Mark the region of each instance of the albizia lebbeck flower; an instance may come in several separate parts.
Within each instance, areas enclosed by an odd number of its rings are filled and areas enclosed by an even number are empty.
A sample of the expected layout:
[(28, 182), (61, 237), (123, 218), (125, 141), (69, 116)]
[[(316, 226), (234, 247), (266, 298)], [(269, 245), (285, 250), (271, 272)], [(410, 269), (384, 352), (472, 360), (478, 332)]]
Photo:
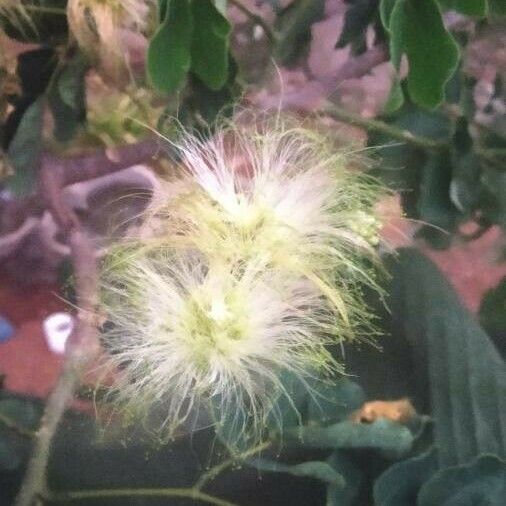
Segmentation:
[(257, 434), (280, 396), (288, 396), (279, 377), (287, 370), (305, 383), (307, 378), (335, 373), (340, 365), (328, 348), (354, 336), (359, 325), (370, 329), (370, 315), (360, 292), (363, 284), (377, 288), (372, 268), (377, 262), (374, 246), (377, 242), (379, 224), (372, 207), (380, 192), (377, 182), (348, 167), (353, 157), (336, 151), (328, 140), (302, 128), (291, 128), (278, 119), (255, 126), (227, 126), (217, 130), (208, 140), (186, 135), (177, 147), (181, 155), (181, 169), (155, 196), (136, 239), (115, 248), (105, 263), (103, 273), (103, 307), (112, 328), (103, 336), (110, 352), (108, 363), (119, 370), (116, 383), (118, 397), (136, 411), (146, 411), (148, 405), (159, 405), (165, 412), (163, 425), (171, 433), (201, 406), (219, 405), (216, 422), (236, 418), (240, 432), (250, 428)]
[(112, 326), (105, 337), (110, 354), (106, 364), (117, 369), (115, 391), (119, 401), (135, 412), (154, 405), (164, 406), (166, 414), (163, 425), (171, 435), (195, 410), (208, 406), (213, 399), (219, 402), (221, 415), (228, 417), (243, 412), (250, 420), (249, 427), (241, 426), (240, 430), (252, 429), (257, 433), (277, 396), (284, 392), (278, 373), (284, 369), (302, 377), (313, 371), (336, 372), (339, 366), (325, 347), (335, 341), (334, 315), (313, 285), (305, 279), (287, 276), (250, 259), (238, 267), (219, 262), (210, 264), (199, 254), (183, 255), (167, 251), (150, 258), (135, 253), (112, 255), (104, 272), (106, 283), (104, 301)]
[[(278, 117), (255, 126), (240, 127), (235, 124), (221, 128), (209, 140), (187, 135), (177, 147), (182, 155), (183, 175), (167, 185), (166, 191), (153, 201), (150, 211), (152, 219), (146, 221), (148, 228), (154, 221), (166, 234), (166, 240), (172, 247), (194, 248), (211, 258), (225, 259), (232, 263), (259, 257), (265, 264), (310, 279), (335, 306), (344, 322), (352, 325), (350, 314), (359, 309), (350, 295), (357, 280), (374, 286), (376, 250), (381, 222), (376, 216), (373, 208), (383, 190), (377, 182), (362, 172), (348, 168), (357, 157), (336, 149), (329, 139), (310, 130), (291, 126)], [(153, 243), (155, 248), (166, 241), (159, 232)]]

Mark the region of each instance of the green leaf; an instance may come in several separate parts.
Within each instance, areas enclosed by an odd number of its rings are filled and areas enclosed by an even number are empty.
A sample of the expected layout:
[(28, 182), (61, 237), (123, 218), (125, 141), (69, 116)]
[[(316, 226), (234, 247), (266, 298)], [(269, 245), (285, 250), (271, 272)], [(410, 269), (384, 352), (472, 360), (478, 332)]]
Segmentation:
[(347, 378), (342, 378), (331, 382), (321, 382), (313, 386), (314, 390), (308, 397), (307, 406), (307, 413), (304, 413), (304, 417), (305, 423), (314, 423), (325, 424), (331, 422), (341, 421), (345, 419), (362, 406), (366, 400), (363, 390), (358, 384), (353, 382)]
[(459, 60), (459, 50), (456, 42), (444, 26), (441, 13), (435, 0), (397, 0), (390, 16), (390, 50), (392, 62), (398, 69), (402, 54), (406, 53), (409, 63), (408, 90), (413, 101), (419, 105), (430, 108), (435, 108), (443, 101), (445, 85), (452, 75), (456, 68)]
[(274, 461), (259, 458), (248, 461), (248, 463), (257, 469), (262, 471), (287, 473), (295, 476), (312, 478), (332, 484), (338, 487), (344, 487), (345, 483), (344, 478), (330, 465), (326, 462), (320, 461), (309, 461), (293, 465), (289, 465)]
[[(368, 145), (376, 149), (382, 160), (376, 171), (378, 176), (382, 178), (388, 185), (400, 193), (404, 212), (411, 218), (419, 219), (418, 210), (418, 201), (420, 190), (420, 184), (424, 166), (427, 162), (428, 155), (425, 151), (406, 144), (401, 144), (397, 141), (383, 134), (369, 134)], [(402, 108), (394, 114), (389, 123), (417, 135), (440, 141), (451, 141), (451, 125), (447, 117), (440, 112), (424, 110), (414, 106), (411, 102), (406, 102)]]
[(345, 487), (339, 487), (331, 484), (327, 488), (327, 506), (352, 506), (357, 504), (356, 501), (362, 485), (363, 479), (363, 474), (357, 466), (343, 450), (335, 450), (327, 461), (345, 480)]
[(488, 8), (487, 4), (487, 0), (438, 0), (442, 7), (448, 10), (454, 10), (468, 16), (483, 17), (487, 15)]
[(444, 154), (431, 154), (422, 168), (422, 177), (420, 185), (420, 191), (417, 206), (419, 219), (429, 224), (422, 229), (421, 234), (432, 242), (434, 246), (440, 245), (445, 247), (450, 238), (450, 233), (454, 231), (456, 225), (459, 212), (452, 202), (450, 196), (450, 187), (452, 179), (452, 166), (450, 157)]
[(229, 38), (231, 30), (231, 26), (227, 19), (218, 11), (211, 0), (200, 0), (192, 3), (192, 10), (194, 22), (194, 28), (191, 52), (191, 70), (211, 89), (216, 91), (222, 88), (227, 81), (229, 62)]
[(397, 111), (403, 106), (404, 102), (404, 96), (401, 84), (399, 78), (395, 77), (393, 81), (389, 96), (385, 104), (383, 113), (390, 114)]
[(469, 465), (449, 468), (438, 472), (424, 485), (420, 491), (417, 504), (421, 506), (474, 506), (478, 505), (497, 506), (502, 506), (506, 497), (506, 462), (493, 455), (486, 455), (478, 458)]
[(158, 18), (160, 25), (165, 20), (167, 13), (168, 7), (170, 0), (158, 0)]
[(276, 51), (276, 57), (282, 64), (289, 64), (294, 62), (305, 42), (309, 39), (310, 29), (313, 23), (321, 19), (324, 14), (325, 0), (295, 0), (278, 15), (276, 22), (276, 30), (279, 39), (275, 49)]
[(316, 427), (308, 426), (286, 431), (288, 439), (296, 440), (299, 445), (310, 448), (332, 449), (355, 448), (368, 448), (381, 450), (401, 455), (410, 450), (413, 440), (413, 434), (404, 426), (385, 419), (379, 419), (370, 424), (358, 423), (345, 421), (326, 427)]
[(365, 396), (361, 387), (347, 378), (340, 378), (336, 380), (322, 380), (315, 378), (306, 378), (302, 379), (290, 373), (284, 373), (281, 377), (284, 391), (279, 397), (272, 409), (267, 423), (272, 430), (280, 432), (282, 439), (284, 432), (288, 429), (311, 424), (325, 425), (346, 419), (351, 414), (362, 406), (365, 401)]
[(390, 31), (390, 27), (391, 15), (397, 0), (381, 0), (379, 7), (380, 15), (381, 20), (384, 27), (387, 31)]
[(72, 139), (78, 130), (79, 126), (83, 124), (86, 118), (85, 76), (88, 68), (88, 64), (84, 56), (79, 53), (70, 60), (63, 68), (48, 93), (48, 102), (52, 111), (54, 120), (54, 134), (56, 139), (62, 142), (66, 142)]
[(187, 96), (179, 109), (178, 118), (181, 123), (188, 128), (194, 128), (205, 133), (209, 133), (218, 116), (228, 117), (232, 112), (232, 106), (240, 91), (240, 87), (236, 81), (237, 68), (234, 60), (231, 58), (227, 83), (220, 90), (214, 91), (204, 84), (199, 78), (194, 75), (190, 74), (189, 79), (189, 87), (191, 91)]
[(419, 491), (422, 486), (438, 469), (436, 451), (433, 449), (421, 455), (394, 464), (390, 467), (378, 478), (374, 484), (374, 502), (375, 506), (410, 506), (417, 504), (416, 499)]
[(506, 172), (502, 166), (495, 167), (489, 166), (483, 166), (483, 172), (480, 178), (483, 185), (483, 199), (479, 202), (482, 206), (482, 214), (493, 223), (496, 223), (503, 227), (506, 227)]
[(181, 86), (191, 66), (191, 49), (193, 29), (193, 18), (189, 0), (168, 0), (167, 12), (163, 21), (150, 42), (147, 54), (147, 67), (148, 75), (153, 85), (162, 92), (173, 93)]
[(28, 194), (33, 190), (35, 186), (37, 167), (42, 140), (42, 133), (44, 102), (43, 98), (39, 98), (28, 107), (21, 120), (14, 137), (9, 146), (7, 153), (11, 164), (15, 172), (13, 176), (7, 179), (6, 183), (9, 190), (18, 196)]
[(452, 149), (452, 159), (453, 171), (452, 180), (450, 188), (450, 194), (453, 204), (458, 208), (460, 212), (470, 217), (472, 216), (481, 196), (481, 184), (480, 180), (481, 172), (481, 167), (480, 160), (473, 148), (473, 140), (470, 134), (467, 120), (461, 117), (457, 122)]
[(503, 337), (506, 327), (506, 275), (497, 286), (486, 293), (482, 300), (479, 311), (479, 317), (481, 325), (485, 328), (489, 335), (497, 335)]
[(84, 99), (85, 88), (84, 78), (89, 67), (88, 61), (82, 53), (77, 53), (74, 57), (67, 62), (60, 74), (58, 80), (58, 91), (63, 103), (72, 108), (78, 110), (82, 107)]
[(434, 437), (438, 452), (439, 464), (441, 468), (467, 463), (478, 455), (486, 453), (506, 457), (506, 368), (503, 360), (485, 332), (481, 329), (473, 315), (463, 307), (455, 292), (431, 261), (415, 250), (400, 250), (398, 263), (391, 267), (392, 283), (390, 289), (391, 297), (387, 302), (396, 318), (396, 323), (414, 350), (418, 350), (416, 361), (419, 369), (426, 368), (419, 387), (429, 391), (434, 423)]

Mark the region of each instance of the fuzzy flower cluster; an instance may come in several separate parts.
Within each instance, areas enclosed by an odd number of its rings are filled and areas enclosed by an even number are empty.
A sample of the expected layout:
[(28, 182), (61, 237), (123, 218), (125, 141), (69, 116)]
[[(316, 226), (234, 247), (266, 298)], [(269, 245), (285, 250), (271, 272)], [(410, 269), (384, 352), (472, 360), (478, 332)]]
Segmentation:
[(357, 325), (366, 325), (370, 317), (360, 295), (360, 284), (376, 287), (373, 273), (379, 224), (372, 211), (380, 190), (377, 183), (357, 171), (347, 169), (351, 156), (338, 152), (328, 140), (308, 130), (290, 127), (279, 119), (253, 127), (225, 126), (206, 141), (187, 134), (178, 146), (183, 168), (177, 177), (165, 182), (146, 214), (138, 240), (115, 248), (104, 265), (104, 308), (112, 324), (104, 339), (110, 351), (108, 362), (117, 369), (117, 394), (132, 407), (144, 412), (150, 404), (163, 406), (165, 414), (162, 424), (171, 434), (199, 408), (213, 403), (217, 423), (233, 416), (243, 421), (240, 430), (252, 429), (257, 434), (279, 395), (286, 395), (279, 375), (286, 370), (303, 380), (311, 375), (332, 374), (341, 368), (328, 348), (354, 336)]

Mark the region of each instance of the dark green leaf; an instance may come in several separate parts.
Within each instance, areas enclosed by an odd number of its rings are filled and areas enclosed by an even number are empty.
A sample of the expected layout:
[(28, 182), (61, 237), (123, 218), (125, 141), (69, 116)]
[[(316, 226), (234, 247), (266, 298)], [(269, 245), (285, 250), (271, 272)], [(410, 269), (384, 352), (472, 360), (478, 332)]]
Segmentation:
[(346, 378), (342, 378), (335, 380), (319, 380), (315, 378), (307, 378), (301, 379), (294, 375), (286, 373), (282, 376), (283, 390), (272, 409), (268, 421), (269, 427), (276, 432), (280, 431), (281, 439), (286, 429), (297, 427), (306, 424), (316, 424), (323, 425), (344, 420), (363, 405), (365, 398), (363, 391), (359, 385)]
[(88, 69), (88, 61), (81, 53), (77, 53), (72, 59), (68, 61), (58, 78), (58, 90), (62, 100), (67, 106), (77, 110), (81, 109), (84, 101), (84, 86), (85, 88), (84, 78)]
[(470, 464), (462, 466), (445, 469), (435, 474), (422, 488), (419, 495), (417, 505), (422, 506), (475, 506), (479, 505), (496, 506), (502, 506), (506, 497), (506, 463), (496, 456), (486, 455), (478, 458)]
[(189, 0), (168, 0), (167, 12), (163, 21), (150, 42), (147, 54), (147, 71), (153, 85), (161, 91), (168, 93), (175, 92), (182, 84), (191, 65), (191, 49), (193, 29), (193, 18)]
[(338, 487), (344, 487), (345, 483), (343, 478), (331, 465), (326, 462), (320, 461), (309, 461), (293, 465), (289, 465), (274, 461), (257, 458), (249, 461), (249, 464), (262, 471), (288, 473), (295, 476), (312, 478), (323, 481)]
[(234, 101), (238, 96), (240, 92), (240, 88), (236, 81), (236, 74), (237, 70), (234, 60), (231, 58), (228, 76), (228, 81), (224, 87), (217, 91), (213, 91), (207, 86), (197, 77), (191, 74), (189, 77), (189, 84), (190, 92), (184, 101), (179, 110), (178, 118), (185, 127), (194, 128), (200, 131), (209, 133), (211, 127), (219, 116), (228, 116), (231, 114)]
[(395, 112), (403, 106), (404, 102), (404, 96), (400, 80), (396, 77), (393, 81), (389, 96), (386, 103), (384, 107), (384, 114), (390, 114)]
[(423, 454), (394, 464), (383, 473), (376, 481), (374, 485), (374, 502), (375, 506), (410, 506), (417, 504), (416, 499), (421, 486), (438, 470), (438, 465), (436, 451), (433, 449)]
[[(423, 150), (414, 147), (408, 144), (401, 144), (397, 141), (387, 136), (373, 133), (369, 138), (369, 146), (376, 148), (382, 160), (377, 170), (379, 176), (394, 189), (400, 192), (404, 212), (408, 217), (418, 219), (418, 199), (420, 192), (420, 184), (424, 166), (427, 162), (428, 154)], [(451, 141), (451, 125), (447, 117), (439, 112), (429, 111), (418, 108), (408, 102), (389, 120), (393, 125), (417, 135), (440, 141)]]
[(78, 53), (63, 68), (48, 93), (48, 101), (53, 114), (54, 122), (54, 134), (56, 139), (62, 142), (66, 142), (72, 139), (80, 125), (85, 121), (86, 117), (85, 76), (88, 68), (88, 64), (84, 56)]
[(345, 421), (326, 427), (302, 427), (298, 429), (291, 429), (285, 433), (289, 439), (296, 440), (302, 447), (328, 449), (359, 448), (368, 448), (386, 451), (401, 455), (410, 450), (413, 440), (413, 434), (404, 426), (385, 419), (379, 419), (370, 424)]
[(398, 264), (392, 266), (391, 296), (388, 303), (399, 329), (417, 353), (418, 362), (425, 365), (425, 379), (420, 379), (421, 384), (430, 392), (435, 442), (437, 449), (440, 468), (467, 463), (479, 454), (488, 453), (504, 457), (506, 453), (506, 370), (504, 362), (487, 335), (478, 325), (473, 315), (463, 307), (454, 291), (432, 262), (415, 250), (400, 250)]
[(409, 63), (408, 90), (414, 102), (424, 107), (435, 108), (443, 101), (445, 85), (452, 75), (459, 61), (459, 50), (456, 42), (444, 26), (441, 13), (435, 0), (397, 0), (390, 16), (390, 50), (392, 62), (398, 68), (400, 64), (401, 54), (406, 53)]
[(317, 422), (322, 425), (331, 422), (341, 421), (345, 419), (362, 406), (366, 400), (362, 388), (357, 384), (346, 378), (342, 378), (338, 380), (330, 382), (321, 382), (312, 386), (314, 390), (308, 397), (307, 406), (307, 413), (304, 414), (305, 423), (312, 423)]
[[(422, 177), (420, 187), (420, 192), (417, 205), (419, 218), (428, 224), (422, 231), (425, 237), (439, 242), (443, 241), (443, 244), (450, 240), (450, 234), (455, 228), (459, 214), (458, 210), (453, 204), (450, 198), (450, 188), (452, 177), (452, 166), (450, 157), (445, 154), (431, 154), (422, 169)], [(437, 245), (434, 241), (432, 245)]]
[(480, 307), (479, 314), (480, 323), (490, 335), (496, 335), (502, 340), (504, 350), (506, 346), (506, 275), (497, 286), (487, 292), (482, 300)]
[(165, 20), (167, 13), (167, 8), (170, 1), (171, 0), (158, 0), (158, 15), (159, 23), (161, 24)]
[(305, 42), (309, 37), (311, 25), (323, 17), (325, 4), (324, 0), (295, 0), (278, 15), (276, 23), (276, 30), (279, 36), (279, 40), (276, 46), (276, 57), (281, 63), (290, 64), (294, 62)]
[(33, 190), (35, 184), (37, 167), (41, 145), (43, 113), (44, 107), (44, 102), (43, 98), (39, 98), (28, 108), (22, 118), (15, 135), (9, 146), (8, 153), (10, 162), (15, 172), (13, 176), (7, 179), (7, 187), (17, 195), (21, 195), (26, 194)]
[(333, 485), (329, 485), (327, 489), (327, 506), (352, 506), (356, 504), (356, 500), (362, 484), (363, 478), (363, 474), (344, 451), (337, 450), (332, 453), (327, 462), (345, 479), (345, 487), (340, 487)]
[(449, 10), (454, 10), (461, 13), (465, 15), (471, 16), (482, 17), (486, 16), (488, 8), (487, 4), (487, 0), (438, 0), (442, 7)]
[(480, 160), (473, 148), (473, 140), (469, 132), (467, 119), (461, 117), (457, 123), (452, 150), (452, 154), (453, 176), (451, 184), (451, 200), (461, 213), (471, 217), (474, 210), (478, 205), (481, 191), (481, 184), (480, 179), (481, 173)]
[(483, 172), (480, 179), (483, 185), (483, 197), (480, 201), (483, 215), (493, 223), (496, 223), (503, 227), (506, 227), (506, 172), (502, 166), (496, 167), (483, 166)]
[(200, 0), (192, 3), (192, 8), (194, 23), (194, 29), (191, 53), (191, 70), (211, 89), (216, 91), (222, 88), (228, 80), (229, 46), (229, 38), (231, 30), (230, 22), (216, 9), (212, 0)]

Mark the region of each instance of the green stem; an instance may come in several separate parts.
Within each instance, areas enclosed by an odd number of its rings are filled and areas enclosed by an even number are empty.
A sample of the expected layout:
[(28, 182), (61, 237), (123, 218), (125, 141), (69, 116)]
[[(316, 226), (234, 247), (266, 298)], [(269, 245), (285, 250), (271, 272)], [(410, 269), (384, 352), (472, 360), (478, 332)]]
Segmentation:
[(335, 106), (322, 111), (328, 116), (339, 121), (343, 121), (354, 126), (360, 127), (370, 132), (382, 133), (395, 139), (425, 150), (443, 150), (448, 148), (448, 143), (443, 141), (437, 141), (429, 138), (418, 136), (407, 130), (393, 126), (382, 121), (374, 119), (368, 119)]
[(116, 498), (129, 497), (173, 497), (186, 498), (218, 506), (237, 506), (236, 504), (223, 499), (218, 498), (202, 492), (192, 487), (193, 488), (150, 488), (128, 489), (130, 488), (118, 489), (79, 490), (60, 492), (47, 492), (43, 497), (46, 501), (55, 503), (62, 502), (77, 501), (91, 499)]
[(208, 471), (202, 474), (195, 484), (193, 488), (197, 490), (200, 490), (217, 476), (225, 470), (238, 462), (240, 462), (266, 449), (270, 446), (271, 442), (265, 442), (236, 456), (234, 456), (215, 466), (210, 468)]

